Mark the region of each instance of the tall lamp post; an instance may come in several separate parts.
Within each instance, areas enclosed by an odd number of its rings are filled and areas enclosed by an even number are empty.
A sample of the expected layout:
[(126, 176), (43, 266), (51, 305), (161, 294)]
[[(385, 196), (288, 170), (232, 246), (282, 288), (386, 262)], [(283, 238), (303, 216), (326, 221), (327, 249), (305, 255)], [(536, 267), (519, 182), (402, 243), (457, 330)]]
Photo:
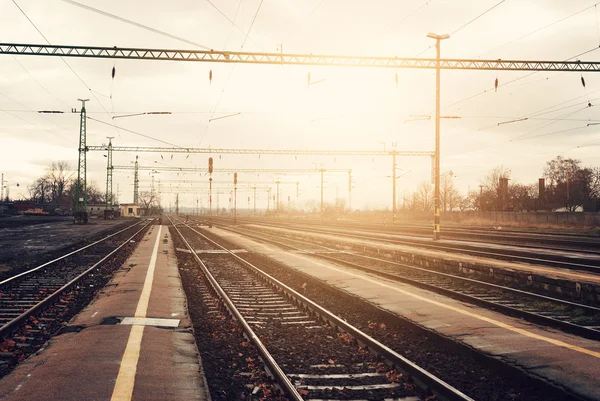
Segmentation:
[(434, 227), (433, 240), (440, 240), (440, 42), (451, 37), (447, 34), (439, 35), (432, 33), (428, 33), (427, 37), (436, 40), (436, 121), (435, 144), (435, 185), (434, 200), (435, 204), (434, 221)]

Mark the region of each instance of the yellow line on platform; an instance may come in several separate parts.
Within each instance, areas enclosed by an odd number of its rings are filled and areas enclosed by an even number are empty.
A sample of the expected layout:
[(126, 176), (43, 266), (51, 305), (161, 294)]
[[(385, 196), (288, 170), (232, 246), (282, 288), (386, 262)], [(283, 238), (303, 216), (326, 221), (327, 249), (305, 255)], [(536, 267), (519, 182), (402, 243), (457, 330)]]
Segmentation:
[[(344, 269), (337, 268), (330, 265), (322, 263), (309, 257), (301, 255), (289, 253), (289, 255), (305, 260), (317, 265), (372, 283), (412, 297), (431, 304), (468, 316), (484, 321), (502, 328), (525, 336), (552, 344), (561, 347), (592, 356), (600, 359), (600, 352), (590, 350), (558, 340), (537, 334), (531, 332), (491, 318), (474, 313), (464, 309), (433, 300), (423, 296), (418, 295), (406, 290), (401, 289), (378, 280), (372, 279), (365, 275), (350, 272)], [(252, 241), (257, 245), (272, 251), (277, 250), (268, 246)]]
[[(130, 401), (132, 397), (135, 380), (136, 371), (140, 353), (142, 340), (144, 329), (144, 325), (132, 325), (124, 354), (121, 363), (119, 371), (111, 399), (111, 401)], [(146, 317), (153, 281), (156, 264), (162, 226), (159, 226), (156, 239), (141, 295), (136, 309), (135, 316), (142, 318)]]

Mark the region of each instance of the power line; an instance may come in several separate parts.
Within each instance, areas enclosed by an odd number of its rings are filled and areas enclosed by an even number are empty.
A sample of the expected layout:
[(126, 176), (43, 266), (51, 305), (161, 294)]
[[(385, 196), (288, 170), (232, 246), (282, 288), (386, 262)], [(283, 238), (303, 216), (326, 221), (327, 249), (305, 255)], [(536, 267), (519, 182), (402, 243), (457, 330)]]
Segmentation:
[(70, 4), (93, 12), (116, 20), (120, 21), (157, 34), (176, 40), (199, 47), (206, 50), (212, 49), (206, 46), (169, 33), (134, 21), (121, 17), (81, 3), (71, 0), (62, 0), (62, 1)]
[(391, 27), (385, 31), (385, 34), (387, 34), (398, 27), (399, 26), (405, 21), (414, 15), (418, 12), (423, 8), (429, 4), (432, 0), (426, 0), (423, 4), (413, 11), (406, 16), (399, 22)]
[[(454, 102), (448, 105), (443, 106), (450, 108), (456, 106), (456, 105), (475, 98), (480, 96), (484, 94), (492, 92), (495, 88), (491, 86), (481, 92), (476, 93), (472, 95)], [(505, 83), (499, 85), (498, 88), (504, 87), (518, 81), (533, 75), (539, 73), (539, 71), (534, 71), (527, 74), (509, 81)], [(598, 50), (600, 47), (595, 47), (583, 52), (562, 61), (569, 61), (571, 60), (592, 52)]]
[[(38, 123), (32, 122), (16, 115), (12, 111), (6, 110), (0, 110), (1, 111), (17, 119), (27, 123), (33, 126), (40, 126), (47, 132), (55, 136), (61, 140), (66, 142), (66, 139), (54, 132), (49, 130)], [(18, 104), (23, 107), (27, 108), (26, 106), (12, 98), (0, 92), (0, 95)], [(68, 133), (66, 129), (60, 125), (48, 119), (51, 123), (55, 125), (63, 130)], [(45, 116), (44, 119), (47, 119)]]
[(253, 19), (243, 42), (241, 46), (240, 50), (242, 50), (245, 44), (252, 29), (258, 14), (260, 10), (264, 0), (261, 0), (257, 9), (254, 15)]
[(282, 43), (284, 43), (289, 39), (294, 37), (299, 31), (299, 27), (305, 23), (314, 13), (322, 4), (325, 0), (321, 0), (310, 12), (306, 17), (291, 30), (288, 32), (282, 41)]
[(230, 28), (227, 36), (224, 43), (223, 48), (226, 48), (227, 44), (229, 41), (230, 36), (234, 26), (235, 26), (235, 21), (239, 12), (240, 7), (243, 0), (239, 0), (233, 20), (229, 20), (229, 18), (217, 8), (215, 7), (213, 3), (208, 0), (206, 0), (231, 22)]
[[(236, 17), (232, 20), (211, 1), (209, 0), (205, 0), (215, 9), (225, 18), (231, 23), (231, 26), (237, 28), (242, 34), (246, 34), (246, 32), (236, 24), (235, 25), (235, 20), (237, 16), (241, 3), (242, 0), (238, 3), (238, 7), (236, 11)], [(261, 48), (263, 47), (259, 45), (259, 44), (250, 37), (249, 39), (256, 45)], [(247, 34), (246, 37), (248, 39)]]
[[(463, 29), (475, 21), (494, 9), (506, 1), (507, 0), (501, 0), (500, 2), (496, 3), (496, 4), (466, 23), (462, 25), (462, 26), (450, 33), (451, 36), (455, 34)], [(419, 57), (433, 47), (435, 45), (430, 45), (424, 50), (417, 54), (415, 57)]]
[(575, 16), (594, 7), (595, 8), (600, 2), (593, 5), (584, 8), (576, 12), (564, 17), (557, 20), (542, 27), (536, 29), (522, 36), (508, 42), (502, 45), (496, 47), (485, 53), (489, 53), (500, 48), (504, 47), (521, 40), (525, 38), (541, 31)]
[(144, 134), (125, 128), (112, 124), (87, 116), (87, 119), (118, 129), (135, 134), (136, 135), (140, 136), (159, 142), (178, 148), (181, 148), (181, 146), (172, 143)]
[(48, 89), (37, 80), (28, 70), (16, 57), (13, 57), (13, 58), (25, 72), (29, 75), (31, 79), (37, 83), (46, 93), (58, 102), (62, 104), (63, 106), (67, 105), (61, 100), (48, 91)]
[[(73, 73), (81, 82), (85, 86), (108, 116), (110, 117), (110, 113), (108, 111), (104, 106), (99, 100), (93, 91), (79, 75), (63, 57), (59, 57)], [(30, 23), (48, 44), (51, 45), (51, 43), (36, 25), (16, 2), (16, 0), (12, 0), (15, 5), (20, 11), (27, 19)], [(120, 135), (117, 129), (117, 133)]]
[(507, 0), (501, 0), (493, 6), (482, 13), (468, 22), (463, 25), (459, 28), (452, 32), (451, 33), (450, 35), (453, 35), (460, 31), (475, 21), (494, 9), (499, 6)]
[[(206, 137), (207, 136), (210, 123), (213, 120), (214, 114), (217, 111), (226, 90), (231, 77), (235, 68), (235, 64), (230, 70), (226, 81), (224, 85), (216, 105), (213, 113), (210, 117), (205, 128), (204, 136), (200, 140), (199, 144), (201, 144)], [(252, 20), (251, 24), (247, 32), (243, 42), (240, 48), (242, 50), (248, 38), (261, 7), (264, 0), (261, 0)]]

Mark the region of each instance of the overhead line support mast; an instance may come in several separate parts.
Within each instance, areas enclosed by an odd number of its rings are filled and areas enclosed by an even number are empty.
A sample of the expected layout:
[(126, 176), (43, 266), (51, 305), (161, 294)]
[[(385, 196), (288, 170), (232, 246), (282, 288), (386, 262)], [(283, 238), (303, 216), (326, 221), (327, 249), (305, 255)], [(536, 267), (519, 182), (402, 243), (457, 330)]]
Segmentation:
[(80, 129), (78, 153), (78, 172), (77, 176), (74, 213), (73, 214), (75, 224), (86, 224), (88, 221), (87, 205), (86, 160), (87, 149), (86, 140), (86, 112), (85, 103), (90, 99), (78, 99), (82, 104), (80, 112)]

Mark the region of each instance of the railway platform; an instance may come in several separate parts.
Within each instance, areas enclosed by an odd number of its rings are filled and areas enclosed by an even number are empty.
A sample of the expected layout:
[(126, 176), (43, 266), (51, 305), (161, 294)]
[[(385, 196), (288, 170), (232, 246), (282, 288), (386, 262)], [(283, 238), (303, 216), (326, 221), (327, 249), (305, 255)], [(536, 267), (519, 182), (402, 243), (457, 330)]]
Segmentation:
[(286, 251), (274, 246), (264, 244), (232, 232), (213, 227), (210, 232), (248, 251), (262, 254), (292, 268), (307, 274), (413, 322), (420, 326), (477, 350), (481, 353), (510, 364), (554, 385), (565, 388), (584, 399), (600, 400), (600, 389), (597, 385), (597, 379), (600, 375), (600, 341), (583, 338), (459, 301), (401, 283), (339, 266), (306, 254)]
[[(332, 234), (297, 230), (281, 227), (266, 227), (250, 224), (244, 227), (282, 235), (293, 235), (302, 238), (318, 239), (321, 244), (334, 248), (358, 251), (373, 256), (387, 255), (401, 262), (408, 262), (425, 267), (432, 267), (453, 274), (464, 275), (468, 277), (489, 276), (500, 282), (515, 282), (543, 290), (550, 294), (557, 293), (576, 299), (580, 297), (600, 302), (600, 276), (597, 271), (588, 271), (557, 267), (544, 264), (544, 261), (509, 261), (451, 251), (420, 248), (417, 244), (413, 245), (395, 244), (380, 242), (374, 239), (365, 239)], [(597, 262), (598, 256), (575, 252), (569, 253), (573, 257), (585, 258)], [(493, 249), (516, 250), (516, 246), (500, 244), (485, 244)], [(535, 249), (538, 254), (556, 255), (557, 251), (546, 249)], [(463, 241), (442, 240), (438, 243), (449, 244), (468, 243)], [(382, 239), (390, 236), (381, 235)]]
[(75, 317), (46, 347), (25, 361), (0, 381), (0, 399), (8, 401), (93, 400), (123, 401), (128, 400), (196, 400), (201, 401), (210, 399), (186, 306), (186, 297), (182, 288), (170, 234), (166, 226), (156, 225), (148, 231), (132, 255), (115, 274), (113, 279), (82, 312)]

